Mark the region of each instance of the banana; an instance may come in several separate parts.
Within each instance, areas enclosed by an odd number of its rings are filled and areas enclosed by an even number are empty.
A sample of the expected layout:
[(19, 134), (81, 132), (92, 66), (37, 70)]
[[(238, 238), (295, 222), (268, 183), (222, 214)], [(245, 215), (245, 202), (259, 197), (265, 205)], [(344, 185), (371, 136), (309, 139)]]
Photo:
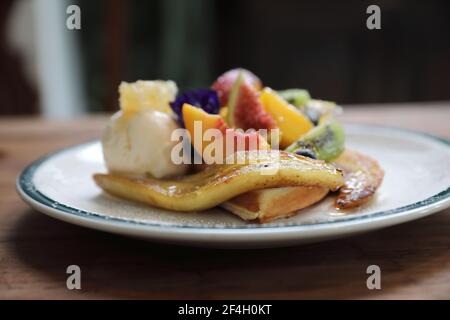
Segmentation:
[(325, 187), (313, 186), (315, 187), (299, 186), (295, 187), (282, 187), (251, 191), (247, 193), (238, 196), (220, 205), (235, 214), (244, 220), (249, 221), (249, 220), (264, 223), (277, 219), (290, 217), (298, 213), (298, 210), (305, 208), (323, 199), (328, 194), (329, 189)]
[(94, 181), (106, 192), (116, 196), (166, 209), (186, 212), (209, 209), (239, 195), (250, 191), (268, 188), (301, 186), (314, 187), (322, 187), (335, 191), (344, 184), (342, 172), (334, 166), (325, 162), (274, 150), (268, 151), (241, 151), (232, 156), (245, 160), (231, 164), (219, 164), (213, 165), (198, 173), (182, 177), (176, 180), (164, 180), (149, 178), (131, 178), (110, 174), (94, 174)]
[(345, 184), (340, 188), (338, 196), (335, 203), (337, 208), (342, 209), (346, 209), (359, 206), (369, 201), (381, 184), (384, 176), (384, 172), (375, 160), (361, 153), (351, 150), (345, 150), (335, 161), (335, 165), (342, 169), (344, 173)]

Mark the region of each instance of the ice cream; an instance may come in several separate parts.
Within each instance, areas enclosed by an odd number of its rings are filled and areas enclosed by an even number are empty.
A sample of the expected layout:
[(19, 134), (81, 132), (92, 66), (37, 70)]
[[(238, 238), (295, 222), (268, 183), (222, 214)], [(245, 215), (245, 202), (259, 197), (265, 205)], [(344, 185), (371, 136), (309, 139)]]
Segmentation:
[(131, 176), (152, 176), (156, 178), (165, 178), (185, 174), (189, 166), (184, 164), (179, 165), (174, 163), (171, 158), (171, 151), (178, 141), (171, 141), (172, 132), (179, 127), (169, 106), (169, 102), (174, 100), (177, 90), (175, 83), (171, 81), (161, 81), (140, 81), (133, 83), (122, 83), (119, 89), (121, 110), (114, 114), (107, 126), (102, 137), (103, 154), (108, 170), (113, 173)]

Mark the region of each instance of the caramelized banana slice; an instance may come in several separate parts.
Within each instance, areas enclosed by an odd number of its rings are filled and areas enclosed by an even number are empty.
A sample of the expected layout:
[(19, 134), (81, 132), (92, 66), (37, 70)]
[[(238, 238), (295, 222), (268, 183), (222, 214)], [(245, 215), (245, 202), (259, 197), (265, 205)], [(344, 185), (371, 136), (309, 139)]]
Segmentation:
[(345, 150), (335, 161), (336, 165), (343, 170), (345, 183), (340, 189), (339, 194), (336, 200), (336, 207), (342, 209), (352, 208), (363, 204), (370, 200), (382, 182), (384, 176), (384, 172), (375, 160), (367, 156), (352, 150)]
[(312, 205), (321, 200), (328, 194), (329, 188), (314, 186), (309, 187), (303, 186), (298, 187), (282, 187), (251, 191), (247, 193), (238, 196), (220, 205), (226, 209), (237, 215), (244, 220), (250, 220), (262, 223), (281, 218), (286, 218), (297, 214), (299, 210)]
[(105, 191), (113, 195), (167, 209), (181, 211), (195, 211), (211, 208), (241, 194), (254, 190), (278, 187), (303, 186), (313, 186), (324, 187), (331, 190), (336, 190), (344, 184), (342, 172), (334, 166), (319, 160), (315, 160), (278, 151), (246, 151), (239, 153), (239, 157), (244, 157), (245, 162), (241, 164), (231, 164), (213, 165), (201, 172), (174, 180), (167, 180), (130, 178), (108, 174), (95, 174), (94, 178), (97, 184)]

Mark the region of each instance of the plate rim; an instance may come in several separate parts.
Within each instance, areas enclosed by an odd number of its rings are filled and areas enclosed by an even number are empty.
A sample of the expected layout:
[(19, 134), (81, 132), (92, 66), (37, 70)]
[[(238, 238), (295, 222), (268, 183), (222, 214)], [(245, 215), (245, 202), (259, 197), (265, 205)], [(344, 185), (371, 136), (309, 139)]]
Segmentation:
[[(91, 144), (98, 143), (99, 139), (86, 142), (66, 147), (47, 154), (32, 162), (23, 169), (16, 179), (16, 188), (22, 199), (36, 209), (59, 219), (71, 221), (75, 223), (80, 220), (79, 224), (86, 225), (91, 222), (97, 225), (105, 224), (120, 227), (158, 231), (165, 231), (187, 233), (214, 233), (229, 234), (246, 233), (289, 232), (337, 229), (345, 229), (352, 226), (370, 224), (376, 221), (390, 221), (400, 218), (400, 222), (412, 220), (442, 210), (450, 205), (450, 186), (446, 189), (425, 199), (400, 207), (364, 215), (353, 215), (346, 218), (333, 221), (324, 221), (306, 224), (288, 223), (284, 222), (264, 224), (250, 224), (246, 226), (197, 226), (186, 224), (163, 224), (116, 217), (109, 217), (104, 215), (75, 208), (59, 203), (40, 192), (33, 183), (34, 174), (41, 165), (50, 159), (65, 152)], [(345, 123), (346, 126), (364, 128), (389, 129), (430, 139), (450, 149), (450, 140), (427, 133), (410, 129), (382, 125)], [(404, 216), (411, 218), (401, 220)]]

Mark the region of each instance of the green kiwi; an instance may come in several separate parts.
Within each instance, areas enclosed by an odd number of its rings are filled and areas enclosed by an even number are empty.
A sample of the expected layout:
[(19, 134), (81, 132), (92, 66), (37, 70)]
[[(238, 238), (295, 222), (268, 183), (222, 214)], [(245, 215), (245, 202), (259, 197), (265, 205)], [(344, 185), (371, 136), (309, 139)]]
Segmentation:
[(303, 112), (311, 121), (315, 126), (317, 126), (321, 117), (326, 114), (330, 114), (336, 111), (339, 111), (339, 109), (334, 102), (312, 99), (308, 91), (303, 89), (285, 89), (287, 90), (278, 91), (278, 94), (285, 100), (292, 105), (293, 105)]
[(330, 119), (313, 128), (300, 139), (287, 148), (286, 151), (296, 153), (303, 149), (312, 150), (315, 154), (317, 158), (326, 161), (330, 161), (336, 158), (344, 151), (345, 135), (342, 126), (334, 119)]
[(277, 91), (278, 94), (289, 103), (297, 107), (300, 107), (305, 105), (311, 98), (311, 97), (308, 91), (303, 89), (285, 89), (287, 90)]

